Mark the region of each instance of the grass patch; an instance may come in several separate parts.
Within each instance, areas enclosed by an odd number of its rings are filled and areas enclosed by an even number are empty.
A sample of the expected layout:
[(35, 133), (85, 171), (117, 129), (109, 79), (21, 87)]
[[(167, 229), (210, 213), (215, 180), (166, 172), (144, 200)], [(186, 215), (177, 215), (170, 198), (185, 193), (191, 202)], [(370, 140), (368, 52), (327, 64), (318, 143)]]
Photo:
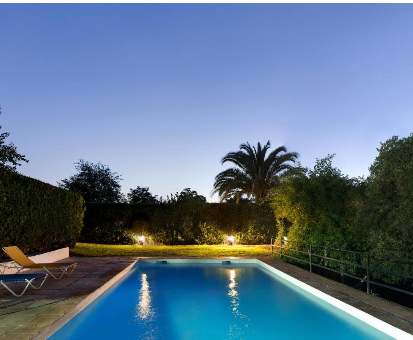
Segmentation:
[(145, 257), (169, 257), (173, 256), (182, 257), (219, 257), (223, 256), (244, 257), (266, 257), (271, 255), (270, 246), (266, 245), (249, 246), (245, 245), (236, 245), (232, 246), (224, 245), (198, 245), (176, 246), (158, 246), (124, 245), (109, 245), (82, 243), (77, 243), (75, 247), (70, 249), (71, 255), (90, 256), (122, 256)]

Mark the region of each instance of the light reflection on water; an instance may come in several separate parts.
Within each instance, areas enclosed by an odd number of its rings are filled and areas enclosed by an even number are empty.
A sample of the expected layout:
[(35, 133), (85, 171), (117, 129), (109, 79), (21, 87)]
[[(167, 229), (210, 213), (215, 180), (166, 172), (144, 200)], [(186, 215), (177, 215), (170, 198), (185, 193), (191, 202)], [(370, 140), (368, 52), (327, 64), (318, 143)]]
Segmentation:
[(239, 304), (238, 292), (235, 289), (237, 285), (236, 280), (236, 275), (235, 270), (230, 270), (230, 282), (229, 287), (230, 289), (228, 293), (229, 296), (232, 297), (231, 303), (233, 307), (233, 311), (236, 312), (237, 312)]
[(139, 303), (137, 307), (137, 317), (140, 319), (144, 320), (150, 317), (153, 313), (151, 309), (151, 303), (150, 288), (149, 283), (147, 279), (147, 274), (142, 274), (141, 277), (141, 286), (139, 298)]
[(137, 337), (140, 339), (156, 339), (158, 331), (156, 327), (151, 326), (152, 322), (156, 320), (156, 314), (152, 304), (151, 292), (147, 274), (143, 273), (141, 276), (141, 286), (139, 294), (139, 302), (136, 307), (136, 312), (135, 317), (137, 322), (147, 326), (145, 333)]
[(229, 332), (228, 334), (229, 338), (241, 338), (245, 337), (247, 332), (248, 333), (252, 331), (248, 329), (249, 325), (248, 326), (249, 321), (248, 317), (240, 311), (239, 306), (240, 308), (240, 296), (237, 290), (236, 271), (232, 269), (229, 272), (229, 276), (230, 282), (228, 286), (229, 288), (228, 295), (230, 298), (230, 304), (232, 311), (232, 313), (235, 319), (232, 325), (229, 326)]

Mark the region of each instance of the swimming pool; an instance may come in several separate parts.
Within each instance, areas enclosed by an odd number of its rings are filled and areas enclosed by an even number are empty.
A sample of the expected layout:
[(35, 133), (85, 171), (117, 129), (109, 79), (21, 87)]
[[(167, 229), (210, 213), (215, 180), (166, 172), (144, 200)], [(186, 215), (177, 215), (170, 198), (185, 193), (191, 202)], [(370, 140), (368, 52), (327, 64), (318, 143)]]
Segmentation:
[(313, 288), (314, 292), (304, 284), (257, 260), (175, 260), (139, 260), (128, 274), (110, 288), (51, 336), (51, 339), (112, 339), (116, 338), (129, 339), (243, 339), (268, 338), (309, 339), (391, 339), (383, 330), (397, 338), (409, 335), (373, 317), (367, 321), (378, 327), (381, 331), (355, 317), (365, 313), (336, 300), (340, 304), (339, 308), (323, 300), (323, 294)]

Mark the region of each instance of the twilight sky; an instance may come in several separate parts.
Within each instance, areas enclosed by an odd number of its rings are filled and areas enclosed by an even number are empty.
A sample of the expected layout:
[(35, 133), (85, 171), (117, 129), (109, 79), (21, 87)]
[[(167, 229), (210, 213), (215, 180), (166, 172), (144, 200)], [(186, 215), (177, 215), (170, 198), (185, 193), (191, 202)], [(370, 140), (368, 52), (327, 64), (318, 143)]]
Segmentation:
[(101, 161), (123, 176), (122, 186), (124, 193), (137, 186), (149, 186), (152, 193), (163, 196), (189, 187), (213, 201), (210, 195), (215, 175), (226, 168), (219, 163), (228, 151), (236, 151), (242, 142), (271, 141), (273, 148), (282, 145), (301, 154), (300, 161), (304, 166), (313, 166), (316, 159), (336, 152), (334, 165), (350, 176), (367, 175), (380, 143), (394, 135), (405, 137), (413, 131), (413, 5), (270, 4), (266, 5), (84, 5), (12, 5), (0, 4), (0, 98), (2, 131), (11, 132), (10, 140), (31, 161), (18, 169), (21, 173), (53, 184), (75, 173), (74, 162), (81, 158), (93, 162)]

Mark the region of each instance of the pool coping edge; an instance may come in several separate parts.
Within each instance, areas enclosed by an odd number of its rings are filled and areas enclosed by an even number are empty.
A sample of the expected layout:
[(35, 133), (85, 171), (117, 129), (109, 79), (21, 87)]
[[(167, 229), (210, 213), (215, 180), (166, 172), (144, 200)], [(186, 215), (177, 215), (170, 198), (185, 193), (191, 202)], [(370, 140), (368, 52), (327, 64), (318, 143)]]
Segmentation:
[(376, 329), (396, 339), (413, 339), (413, 335), (405, 331), (359, 309), (301, 281), (256, 258), (234, 258), (236, 257), (194, 259), (184, 258), (159, 258), (149, 257), (147, 258), (138, 258), (110, 280), (86, 297), (66, 313), (60, 317), (32, 338), (35, 340), (45, 339), (51, 336), (106, 291), (123, 277), (136, 265), (140, 262), (155, 263), (159, 261), (166, 261), (170, 263), (209, 263), (229, 261), (233, 261), (240, 264), (256, 264), (276, 275), (288, 281), (307, 292), (333, 306), (358, 319)]
[(364, 322), (376, 329), (396, 339), (413, 339), (413, 335), (394, 326), (351, 305), (321, 291), (285, 273), (262, 261), (257, 259), (257, 263), (264, 268), (290, 282), (302, 289), (350, 315), (351, 315)]
[(108, 281), (103, 285), (87, 296), (67, 312), (63, 315), (57, 319), (51, 324), (46, 327), (40, 332), (31, 338), (33, 340), (40, 340), (47, 339), (61, 328), (96, 299), (106, 291), (117, 282), (131, 270), (138, 260), (137, 258), (129, 265), (124, 269)]

